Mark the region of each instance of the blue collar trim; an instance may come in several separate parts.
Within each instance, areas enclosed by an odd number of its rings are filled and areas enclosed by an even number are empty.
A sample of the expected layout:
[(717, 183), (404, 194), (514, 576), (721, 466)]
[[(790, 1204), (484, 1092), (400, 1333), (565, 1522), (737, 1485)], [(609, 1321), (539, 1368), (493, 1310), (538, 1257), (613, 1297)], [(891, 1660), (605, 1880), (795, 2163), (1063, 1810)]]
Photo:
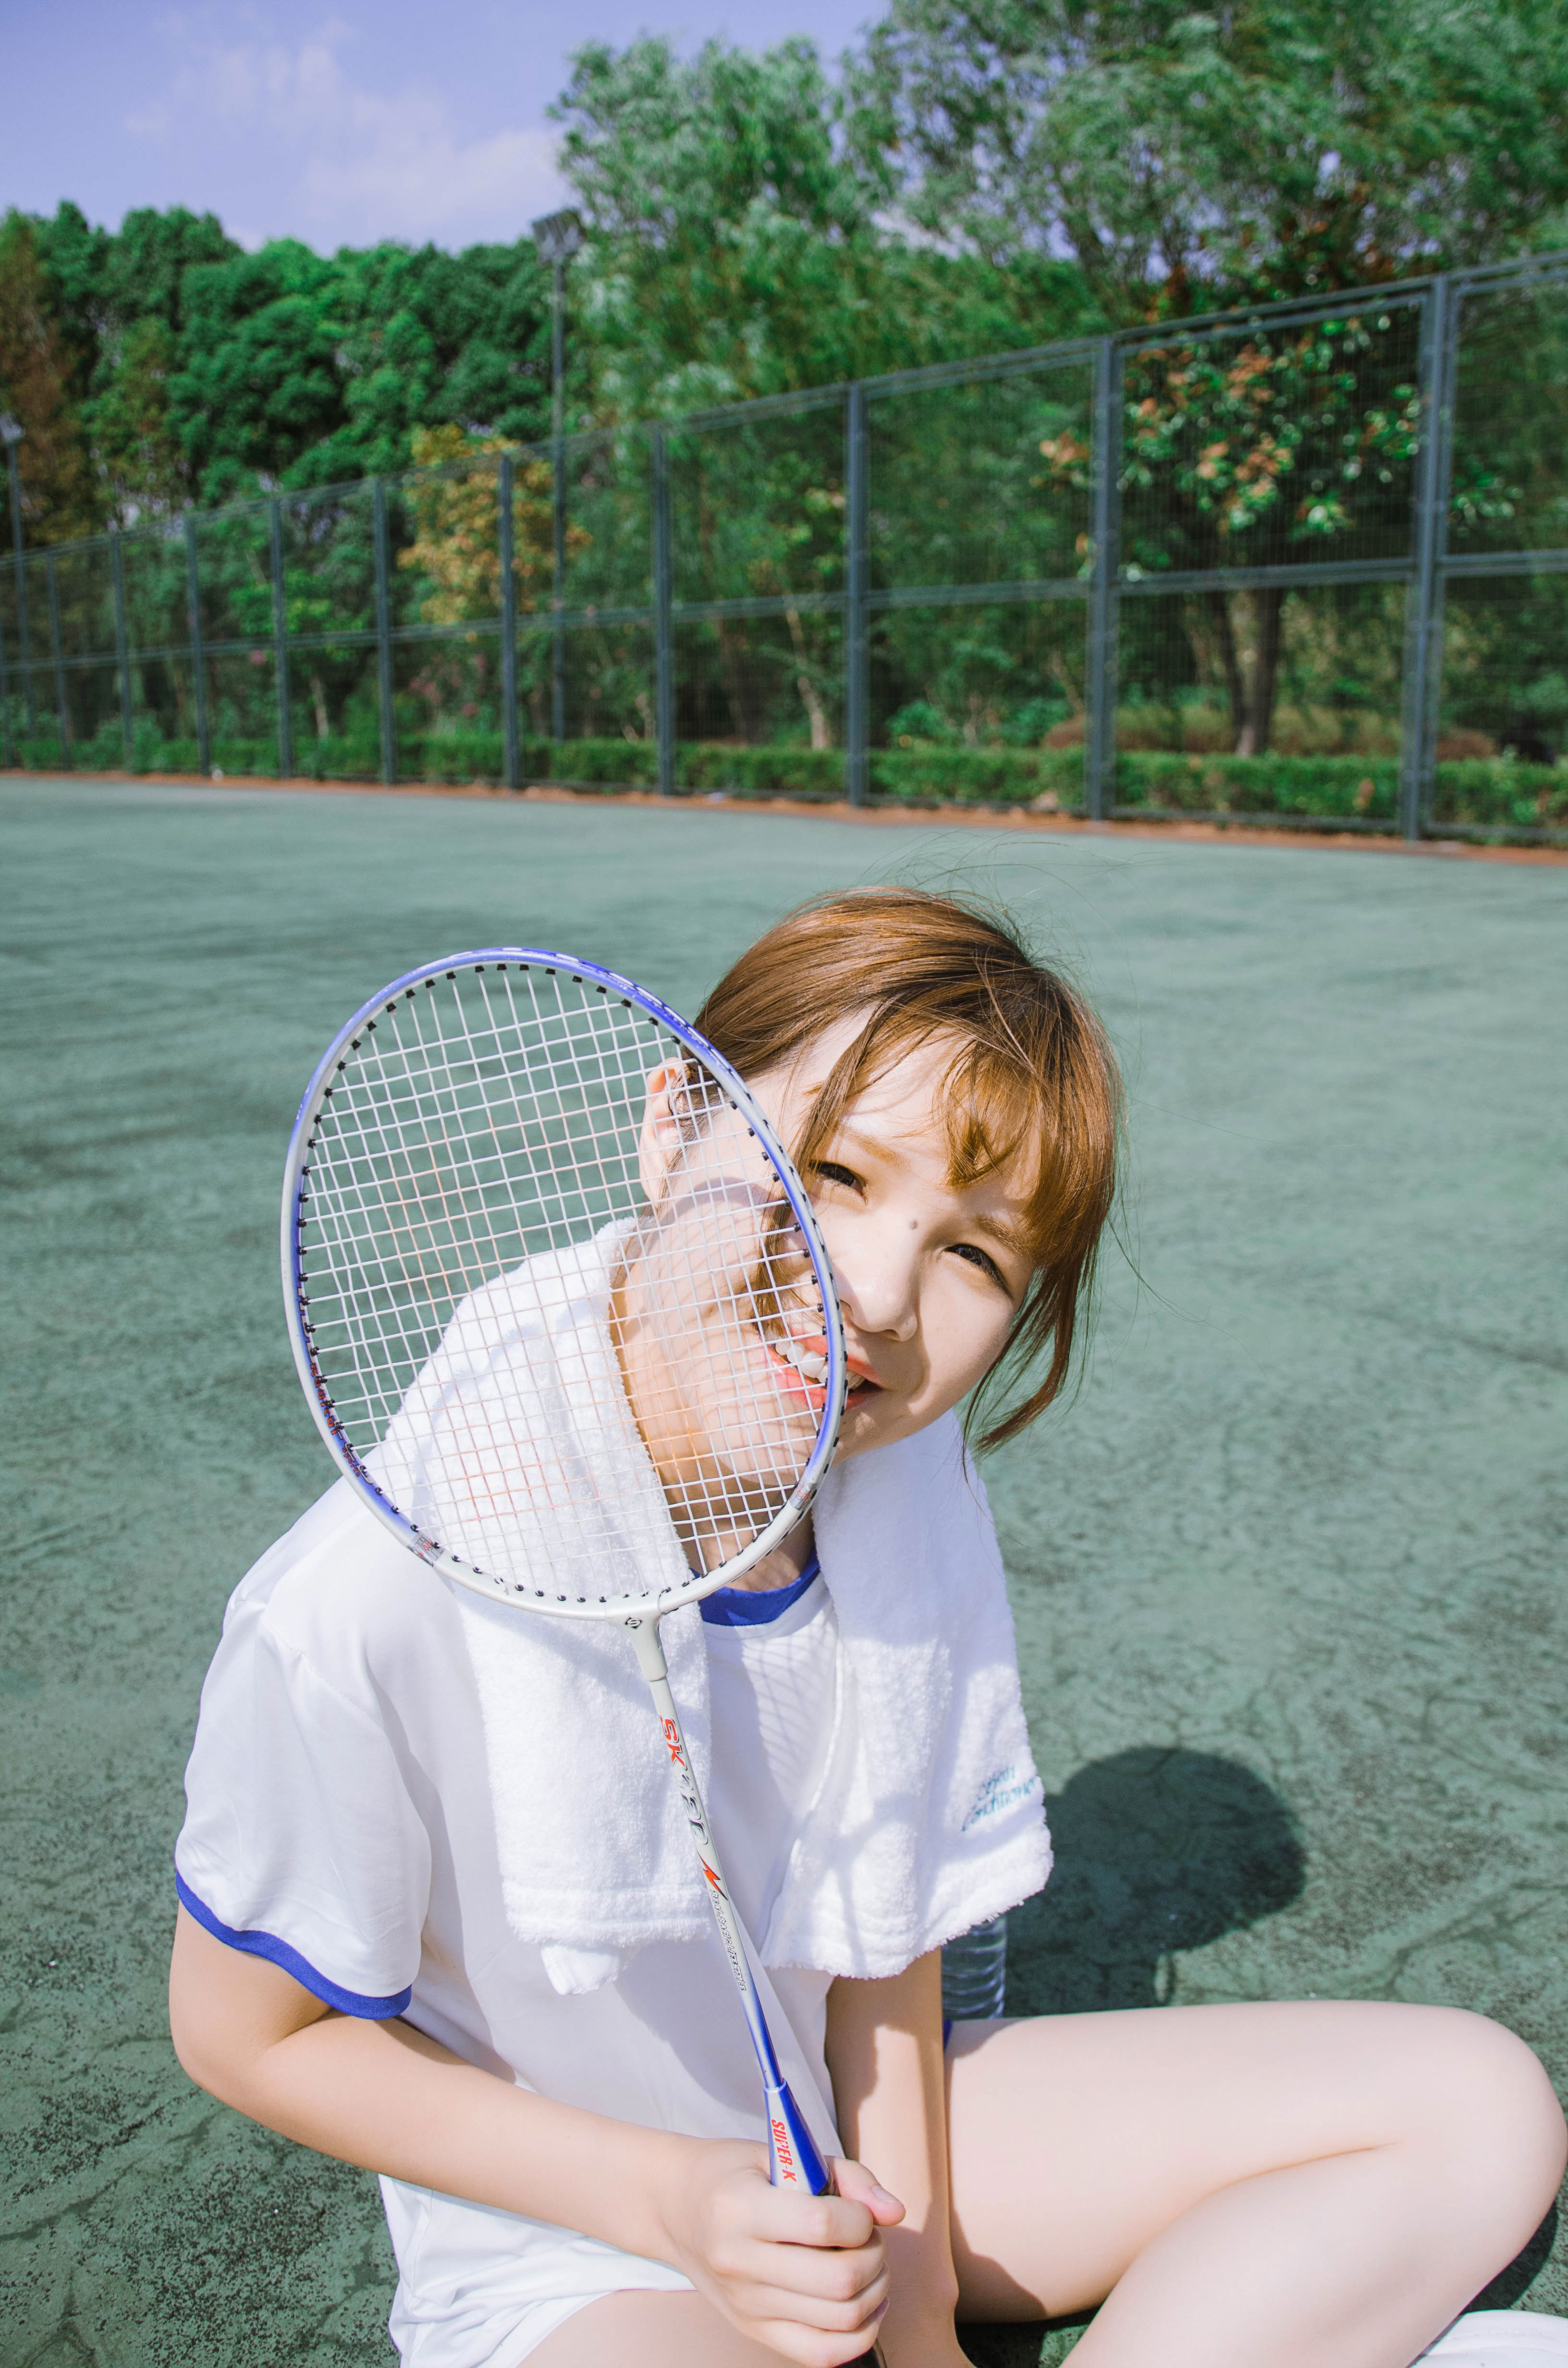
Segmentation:
[(739, 1627), (761, 1626), (776, 1621), (799, 1600), (820, 1576), (820, 1563), (815, 1554), (797, 1580), (776, 1589), (756, 1590), (728, 1587), (721, 1588), (700, 1600), (701, 1618), (709, 1624)]

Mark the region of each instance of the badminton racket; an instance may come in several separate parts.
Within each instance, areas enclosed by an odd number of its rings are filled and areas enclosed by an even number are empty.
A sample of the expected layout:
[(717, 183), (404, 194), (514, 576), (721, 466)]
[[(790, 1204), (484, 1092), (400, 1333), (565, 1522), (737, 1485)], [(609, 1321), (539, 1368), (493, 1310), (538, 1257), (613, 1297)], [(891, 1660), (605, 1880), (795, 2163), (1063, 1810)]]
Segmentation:
[[(842, 1326), (829, 1261), (802, 1184), (759, 1105), (723, 1058), (661, 1000), (608, 969), (548, 951), (505, 948), (465, 953), (407, 972), (356, 1013), (324, 1053), (302, 1099), (285, 1165), (281, 1249), (285, 1294), (299, 1378), (326, 1444), (369, 1508), (412, 1551), (449, 1579), (522, 1611), (622, 1624), (634, 1645), (763, 2078), (772, 2182), (824, 2193), (830, 2176), (782, 2075), (673, 1697), (659, 1637), (663, 1615), (739, 1578), (778, 1545), (805, 1512), (835, 1444), (846, 1384)], [(598, 1277), (603, 1322), (581, 1320)]]

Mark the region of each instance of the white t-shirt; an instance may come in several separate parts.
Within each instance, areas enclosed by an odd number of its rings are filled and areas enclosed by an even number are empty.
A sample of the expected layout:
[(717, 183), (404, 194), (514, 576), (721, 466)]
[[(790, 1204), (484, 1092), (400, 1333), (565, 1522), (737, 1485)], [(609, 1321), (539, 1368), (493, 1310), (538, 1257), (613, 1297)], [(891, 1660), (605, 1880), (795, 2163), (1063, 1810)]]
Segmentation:
[[(412, 1555), (345, 1550), (325, 1586), (297, 1569), (322, 1513), (319, 1507), (263, 1559), (236, 1590), (206, 1684), (187, 1782), (188, 1811), (176, 1852), (179, 1894), (190, 1912), (228, 1944), (267, 1957), (339, 2010), (370, 2018), (400, 2015), (466, 2059), (554, 2098), (630, 2122), (713, 2137), (762, 2135), (758, 2072), (718, 1937), (644, 1947), (615, 1978), (585, 1995), (561, 1996), (539, 1948), (518, 1941), (504, 1916), (482, 1725), (469, 1656), (449, 1586)], [(706, 1609), (714, 1744), (710, 1815), (736, 1904), (751, 1935), (764, 1941), (799, 1817), (824, 1772), (837, 1646), (833, 1604), (819, 1576), (764, 1625), (746, 1617), (777, 1607), (726, 1595)], [(410, 2368), (508, 2368), (532, 2342), (592, 2296), (627, 2287), (686, 2287), (680, 2272), (551, 2226), (385, 2180), (381, 2183), (401, 2274), (391, 2330)], [(824, 2044), (828, 1975), (781, 1969), (760, 1976), (783, 2069), (811, 2118), (832, 2131)]]

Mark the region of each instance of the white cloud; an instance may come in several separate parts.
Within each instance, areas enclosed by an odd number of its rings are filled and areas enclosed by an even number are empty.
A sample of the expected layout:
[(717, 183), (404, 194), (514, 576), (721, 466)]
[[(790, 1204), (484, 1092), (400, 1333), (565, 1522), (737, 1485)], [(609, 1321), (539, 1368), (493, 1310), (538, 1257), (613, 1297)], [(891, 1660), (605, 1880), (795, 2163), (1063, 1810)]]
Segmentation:
[(351, 74), (341, 53), (355, 40), (354, 28), (331, 18), (295, 44), (258, 40), (226, 45), (193, 38), (189, 22), (165, 22), (184, 57), (171, 82), (169, 104), (128, 119), (128, 129), (148, 139), (166, 139), (172, 122), (206, 121), (222, 129), (224, 138), (261, 142), (277, 162), (275, 233), (290, 229), (327, 245), (361, 244), (386, 237), (451, 244), (519, 236), (533, 218), (565, 201), (568, 194), (555, 166), (556, 134), (542, 126), (519, 126), (468, 136), (439, 93), (415, 85), (388, 93), (363, 86)]

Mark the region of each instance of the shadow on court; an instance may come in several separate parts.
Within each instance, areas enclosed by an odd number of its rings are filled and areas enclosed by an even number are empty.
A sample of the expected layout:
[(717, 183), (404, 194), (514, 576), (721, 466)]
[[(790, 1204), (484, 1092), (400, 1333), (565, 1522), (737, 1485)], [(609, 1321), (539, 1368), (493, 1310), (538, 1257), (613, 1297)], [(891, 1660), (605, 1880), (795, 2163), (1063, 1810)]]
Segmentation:
[(1290, 1906), (1302, 1891), (1306, 1866), (1295, 1823), (1285, 1802), (1246, 1766), (1215, 1754), (1157, 1746), (1126, 1750), (1078, 1770), (1047, 1805), (1058, 1865), (1048, 1891), (1016, 1914), (1009, 1926), (1009, 2009), (1015, 2012), (1052, 2014), (1165, 2005), (1178, 1994), (1180, 1959)]
[[(181, 1773), (225, 1599), (248, 1565), (332, 1478), (292, 1375), (277, 1278), (277, 1192), (290, 1116), (322, 1044), (364, 996), (427, 955), (511, 939), (610, 961), (685, 1008), (780, 910), (815, 890), (892, 877), (996, 894), (1096, 992), (1129, 1072), (1133, 1173), (1087, 1376), (1077, 1397), (987, 1468), (1010, 1575), (1035, 1750), (1052, 1806), (1059, 1873), (1016, 1920), (1013, 2004), (1048, 2012), (1312, 1995), (1442, 2001), (1497, 2015), (1568, 2075), (1568, 1904), (1562, 1881), (1565, 1338), (1562, 1177), (1568, 1146), (1568, 871), (1322, 851), (847, 828), (793, 817), (14, 780), (0, 781), (0, 1198), (6, 1260), (0, 1310), (0, 2368), (367, 2368), (386, 2360), (391, 2260), (372, 2181), (267, 2136), (190, 2089), (172, 2059), (163, 2006)], [(1562, 2246), (1550, 2225), (1491, 2295), (1568, 2311)], [(986, 2368), (1060, 2362), (1074, 2330), (975, 2333)]]

